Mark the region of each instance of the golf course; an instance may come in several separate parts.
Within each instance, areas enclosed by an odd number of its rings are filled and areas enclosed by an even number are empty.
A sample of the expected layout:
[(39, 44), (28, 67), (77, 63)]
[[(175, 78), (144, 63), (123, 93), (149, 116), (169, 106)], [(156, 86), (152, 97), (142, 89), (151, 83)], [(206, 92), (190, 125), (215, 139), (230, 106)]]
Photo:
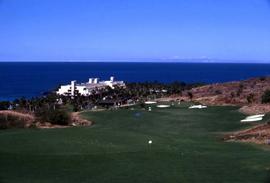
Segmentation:
[[(230, 182), (243, 182), (270, 182), (270, 148), (265, 145), (257, 145), (235, 142), (225, 142), (221, 139), (225, 133), (247, 128), (250, 124), (239, 122), (246, 116), (238, 112), (238, 107), (210, 107), (203, 109), (188, 109), (189, 103), (185, 103), (165, 108), (156, 108), (154, 104), (151, 111), (144, 110), (139, 107), (95, 112), (88, 111), (80, 113), (83, 118), (93, 121), (94, 125), (87, 127), (74, 127), (58, 129), (12, 129), (0, 131), (0, 183), (78, 183), (95, 182), (102, 183), (117, 182), (115, 183), (128, 182), (148, 183), (153, 182), (167, 183), (174, 182), (180, 183), (199, 182), (215, 183)], [(269, 119), (267, 115), (263, 122)]]

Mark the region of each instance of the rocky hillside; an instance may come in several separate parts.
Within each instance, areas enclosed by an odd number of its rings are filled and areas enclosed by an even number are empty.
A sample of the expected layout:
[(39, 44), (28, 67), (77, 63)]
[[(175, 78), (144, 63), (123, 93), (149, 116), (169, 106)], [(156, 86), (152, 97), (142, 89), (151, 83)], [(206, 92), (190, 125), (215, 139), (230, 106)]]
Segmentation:
[(182, 100), (191, 100), (199, 102), (206, 105), (233, 105), (242, 106), (240, 111), (247, 114), (251, 114), (266, 113), (270, 112), (270, 103), (266, 104), (262, 104), (262, 97), (266, 90), (270, 90), (270, 76), (268, 77), (264, 77), (248, 79), (249, 80), (238, 81), (223, 83), (212, 84), (194, 88), (190, 90), (183, 92), (182, 97), (171, 96), (175, 98)]
[(265, 144), (270, 145), (270, 125), (268, 124), (262, 124), (260, 125), (254, 126), (254, 127), (237, 132), (234, 133), (226, 136), (224, 138), (225, 141), (233, 141), (248, 142), (260, 144)]
[(207, 85), (191, 89), (190, 91), (185, 93), (186, 98), (192, 94), (192, 99), (209, 105), (242, 105), (240, 106), (248, 105), (261, 104), (261, 98), (266, 90), (270, 89), (270, 77), (261, 77), (259, 78), (254, 78), (242, 81), (239, 81), (223, 83)]

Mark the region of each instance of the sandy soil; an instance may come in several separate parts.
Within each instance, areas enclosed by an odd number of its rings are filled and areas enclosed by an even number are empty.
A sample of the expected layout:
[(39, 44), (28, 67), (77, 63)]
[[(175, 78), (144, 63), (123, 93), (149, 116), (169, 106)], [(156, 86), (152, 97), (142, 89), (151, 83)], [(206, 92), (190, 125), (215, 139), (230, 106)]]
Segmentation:
[(268, 124), (261, 124), (263, 125), (259, 125), (252, 127), (252, 128), (236, 132), (232, 134), (225, 136), (224, 139), (226, 141), (235, 141), (252, 143), (261, 144), (266, 144), (270, 145), (270, 125)]
[(72, 126), (89, 126), (93, 125), (93, 122), (91, 121), (89, 121), (80, 117), (80, 112), (74, 112), (71, 114), (72, 122)]
[(0, 115), (5, 116), (13, 116), (17, 118), (18, 120), (23, 121), (24, 124), (22, 125), (27, 128), (28, 127), (29, 127), (35, 122), (35, 118), (34, 115), (28, 113), (24, 113), (15, 111), (7, 110), (1, 110), (0, 113)]
[(256, 114), (260, 114), (264, 113), (262, 114), (269, 113), (270, 111), (270, 105), (268, 104), (269, 105), (265, 104), (255, 104), (251, 105), (243, 106), (243, 107), (239, 109), (239, 111), (245, 114), (251, 115)]
[(31, 114), (18, 112), (16, 111), (6, 110), (2, 110), (1, 112), (0, 110), (0, 114), (3, 115), (12, 115), (22, 119), (33, 120), (35, 119), (33, 115)]
[(19, 112), (15, 111), (7, 110), (2, 110), (4, 111), (0, 111), (0, 115), (4, 115), (3, 116), (7, 115), (14, 116), (20, 119), (25, 122), (25, 127), (27, 128), (34, 125), (35, 127), (43, 129), (54, 128), (65, 128), (73, 126), (90, 126), (94, 123), (91, 121), (89, 121), (80, 117), (80, 113), (79, 112), (75, 112), (71, 113), (71, 124), (69, 125), (55, 125), (48, 122), (42, 123), (38, 122), (33, 114)]

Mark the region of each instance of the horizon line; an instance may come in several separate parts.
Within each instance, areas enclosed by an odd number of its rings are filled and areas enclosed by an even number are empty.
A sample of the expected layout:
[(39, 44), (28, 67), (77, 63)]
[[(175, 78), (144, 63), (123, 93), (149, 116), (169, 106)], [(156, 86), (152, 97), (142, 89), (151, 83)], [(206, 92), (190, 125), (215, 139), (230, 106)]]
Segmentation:
[(40, 63), (44, 62), (55, 63), (59, 62), (64, 63), (207, 63), (211, 64), (210, 63), (216, 64), (221, 63), (242, 64), (240, 63), (251, 64), (270, 64), (270, 60), (254, 60), (232, 59), (228, 59), (198, 58), (185, 58), (181, 59), (169, 58), (130, 58), (126, 59), (96, 59), (78, 60), (74, 59), (62, 60), (0, 60), (1, 63), (6, 63), (11, 62), (15, 63), (18, 62), (27, 63), (25, 62)]

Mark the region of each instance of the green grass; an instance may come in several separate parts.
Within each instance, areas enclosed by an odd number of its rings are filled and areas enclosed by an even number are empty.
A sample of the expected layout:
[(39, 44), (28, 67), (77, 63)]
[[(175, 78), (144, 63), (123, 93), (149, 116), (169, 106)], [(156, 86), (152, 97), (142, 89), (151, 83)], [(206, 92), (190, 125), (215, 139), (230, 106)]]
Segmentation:
[[(0, 131), (0, 182), (38, 183), (87, 182), (148, 182), (159, 182), (163, 183), (174, 182), (212, 182), (216, 183), (227, 182), (270, 182), (270, 161), (268, 148), (264, 148), (260, 146), (237, 143), (226, 143), (221, 140), (221, 133), (248, 127), (247, 124), (239, 124), (244, 115), (237, 112), (237, 108), (231, 107), (213, 107), (203, 110), (189, 110), (184, 104), (167, 109), (159, 109), (155, 108), (150, 112), (137, 109), (133, 110), (123, 109), (115, 111), (89, 112), (81, 114), (86, 118), (95, 121), (94, 127), (41, 130), (36, 129)], [(147, 142), (150, 138), (154, 142), (150, 147)]]

